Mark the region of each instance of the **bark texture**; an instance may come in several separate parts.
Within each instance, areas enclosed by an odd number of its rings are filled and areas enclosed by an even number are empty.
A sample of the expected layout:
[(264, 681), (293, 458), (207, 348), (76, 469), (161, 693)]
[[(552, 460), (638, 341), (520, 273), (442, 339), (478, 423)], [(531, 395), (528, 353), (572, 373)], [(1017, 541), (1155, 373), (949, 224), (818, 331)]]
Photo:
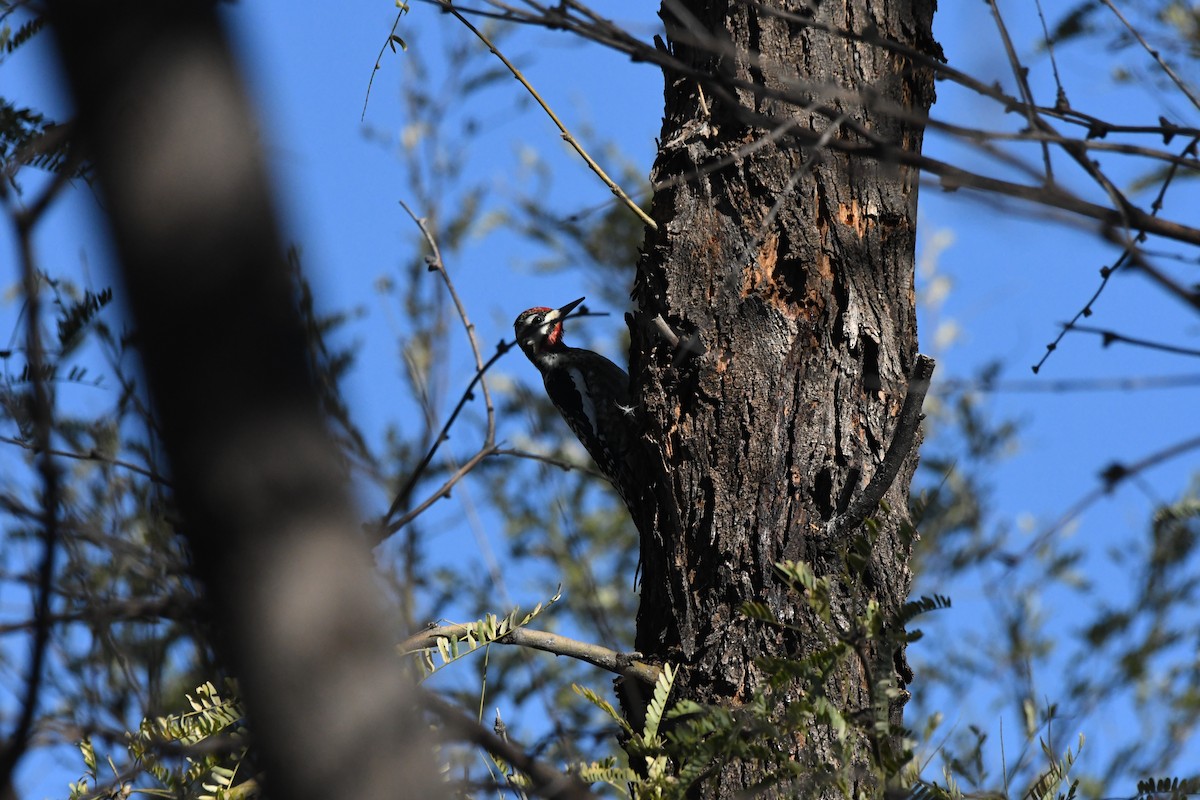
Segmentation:
[[(917, 337), (913, 281), (918, 175), (894, 162), (863, 131), (909, 150), (920, 150), (923, 118), (933, 98), (932, 75), (877, 42), (887, 38), (935, 54), (931, 30), (935, 0), (771, 0), (764, 5), (796, 15), (783, 17), (755, 3), (692, 0), (662, 4), (669, 49), (682, 71), (666, 75), (664, 122), (653, 177), (655, 221), (640, 262), (633, 323), (632, 378), (666, 474), (654, 531), (643, 535), (644, 576), (636, 648), (648, 657), (679, 663), (678, 695), (734, 707), (747, 701), (764, 677), (755, 660), (768, 655), (804, 656), (828, 640), (829, 628), (776, 574), (773, 564), (783, 560), (807, 561), (818, 575), (843, 575), (856, 530), (834, 535), (829, 524), (870, 478), (888, 445), (915, 358)], [(911, 540), (905, 511), (916, 452), (912, 453), (886, 497), (887, 506), (860, 580), (839, 582), (833, 601), (833, 623), (848, 624), (873, 601), (887, 613), (899, 608), (909, 593)], [(909, 677), (902, 653), (869, 652), (844, 662), (825, 688), (848, 715), (870, 707), (867, 669), (902, 686)], [(766, 778), (744, 763), (709, 778), (703, 796), (731, 797)], [(813, 730), (781, 744), (801, 764), (828, 758), (829, 731)], [(738, 610), (745, 601), (759, 601), (803, 633), (783, 632), (750, 620)], [(670, 347), (649, 322), (658, 314), (703, 348), (687, 352)], [(830, 142), (859, 144), (869, 155), (824, 147)], [(903, 699), (892, 702), (892, 720), (899, 724)]]

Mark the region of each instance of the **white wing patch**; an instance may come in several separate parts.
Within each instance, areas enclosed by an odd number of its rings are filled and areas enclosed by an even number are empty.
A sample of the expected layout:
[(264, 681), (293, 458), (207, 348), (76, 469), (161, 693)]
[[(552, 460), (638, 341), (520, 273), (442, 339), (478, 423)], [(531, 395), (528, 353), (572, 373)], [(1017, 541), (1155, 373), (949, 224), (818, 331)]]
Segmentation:
[(579, 369), (569, 368), (565, 370), (573, 383), (580, 400), (581, 410), (591, 426), (591, 433), (594, 437), (599, 435), (600, 428), (598, 422), (596, 409), (584, 375)]

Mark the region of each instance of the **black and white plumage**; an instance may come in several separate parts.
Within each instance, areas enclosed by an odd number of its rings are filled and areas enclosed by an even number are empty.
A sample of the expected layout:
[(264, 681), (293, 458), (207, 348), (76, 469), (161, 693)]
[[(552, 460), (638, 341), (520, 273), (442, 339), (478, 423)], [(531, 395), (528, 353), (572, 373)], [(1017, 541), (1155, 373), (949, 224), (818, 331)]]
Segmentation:
[(635, 477), (640, 470), (641, 446), (626, 372), (610, 360), (595, 352), (567, 346), (563, 341), (563, 319), (585, 299), (580, 298), (560, 308), (533, 307), (520, 314), (514, 322), (517, 344), (541, 373), (548, 396), (597, 465), (630, 507), (643, 491)]

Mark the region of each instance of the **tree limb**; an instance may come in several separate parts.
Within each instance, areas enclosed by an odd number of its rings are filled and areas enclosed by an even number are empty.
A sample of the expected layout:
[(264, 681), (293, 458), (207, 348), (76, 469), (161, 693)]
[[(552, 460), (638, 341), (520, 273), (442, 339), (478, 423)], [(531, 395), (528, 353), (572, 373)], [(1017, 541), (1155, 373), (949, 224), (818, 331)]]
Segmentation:
[(912, 451), (923, 415), (921, 411), (935, 365), (934, 359), (918, 353), (908, 385), (908, 389), (894, 428), (891, 441), (882, 461), (873, 474), (866, 488), (851, 500), (845, 512), (831, 520), (829, 527), (832, 534), (837, 535), (857, 528), (877, 509), (885, 494), (890, 489), (902, 466)]
[[(651, 685), (655, 684), (661, 672), (661, 667), (636, 660), (636, 654), (621, 653), (602, 646), (573, 639), (550, 632), (518, 627), (491, 643), (526, 647), (580, 660), (618, 675), (636, 678)], [(438, 638), (459, 638), (473, 632), (476, 627), (474, 623), (461, 623), (450, 625), (442, 625), (417, 632), (400, 643), (399, 649), (406, 653), (436, 648)]]
[(543, 797), (567, 800), (592, 800), (595, 796), (578, 778), (554, 770), (528, 756), (523, 750), (485, 728), (456, 708), (429, 693), (424, 693), (422, 697), (425, 708), (437, 716), (441, 721), (447, 732), (458, 738), (475, 744), (494, 756), (504, 760), (530, 778), (532, 790)]

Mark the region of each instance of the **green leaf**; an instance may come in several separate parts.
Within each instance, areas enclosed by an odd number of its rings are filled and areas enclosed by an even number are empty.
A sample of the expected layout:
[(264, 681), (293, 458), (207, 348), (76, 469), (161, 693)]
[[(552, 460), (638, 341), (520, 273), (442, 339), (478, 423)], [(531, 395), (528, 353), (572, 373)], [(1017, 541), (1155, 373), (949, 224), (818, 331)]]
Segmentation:
[(662, 670), (655, 684), (653, 695), (647, 709), (646, 718), (643, 734), (643, 742), (648, 745), (657, 738), (659, 725), (666, 709), (666, 703), (669, 696), (676, 670), (668, 663), (663, 665)]

